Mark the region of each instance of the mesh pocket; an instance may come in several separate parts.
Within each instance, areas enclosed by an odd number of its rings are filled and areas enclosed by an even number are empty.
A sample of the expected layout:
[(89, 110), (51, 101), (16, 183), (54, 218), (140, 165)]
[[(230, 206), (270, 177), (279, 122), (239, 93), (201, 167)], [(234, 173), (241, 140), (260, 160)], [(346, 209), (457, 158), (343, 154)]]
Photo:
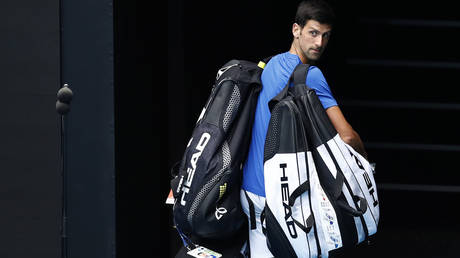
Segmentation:
[(238, 110), (240, 104), (240, 100), (241, 98), (239, 89), (237, 85), (235, 84), (225, 112), (223, 118), (222, 126), (223, 126), (224, 131), (227, 131), (229, 126), (234, 118)]
[(267, 137), (265, 142), (264, 153), (264, 162), (274, 156), (278, 150), (279, 149), (280, 127), (281, 118), (280, 113), (280, 105), (278, 104), (273, 108), (269, 125), (268, 130)]

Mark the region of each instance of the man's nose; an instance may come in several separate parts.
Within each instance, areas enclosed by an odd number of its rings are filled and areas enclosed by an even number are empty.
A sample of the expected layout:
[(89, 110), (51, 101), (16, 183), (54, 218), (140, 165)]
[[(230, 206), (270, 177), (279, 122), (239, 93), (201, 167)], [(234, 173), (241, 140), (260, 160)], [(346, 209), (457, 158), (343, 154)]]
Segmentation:
[(314, 42), (316, 47), (321, 47), (323, 43), (323, 37), (321, 36), (319, 36), (315, 38), (315, 42)]

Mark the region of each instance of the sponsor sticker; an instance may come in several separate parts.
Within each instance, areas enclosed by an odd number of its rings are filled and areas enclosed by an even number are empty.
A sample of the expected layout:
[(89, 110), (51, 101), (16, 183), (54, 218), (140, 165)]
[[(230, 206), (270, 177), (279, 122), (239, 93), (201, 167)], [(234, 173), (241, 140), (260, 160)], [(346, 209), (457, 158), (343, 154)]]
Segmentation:
[(201, 258), (205, 257), (206, 258), (217, 258), (222, 257), (222, 254), (216, 252), (202, 246), (197, 246), (196, 248), (186, 253), (194, 257)]
[(165, 203), (168, 204), (174, 204), (174, 199), (172, 189), (171, 189), (168, 195)]

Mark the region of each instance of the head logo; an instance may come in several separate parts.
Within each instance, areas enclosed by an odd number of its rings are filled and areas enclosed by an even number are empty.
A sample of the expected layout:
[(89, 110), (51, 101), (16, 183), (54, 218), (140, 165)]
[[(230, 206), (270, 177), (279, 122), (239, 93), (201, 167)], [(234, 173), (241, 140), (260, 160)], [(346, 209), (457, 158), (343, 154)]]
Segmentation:
[(196, 152), (191, 156), (190, 163), (191, 167), (188, 167), (187, 170), (188, 175), (185, 182), (183, 183), (182, 190), (182, 195), (180, 203), (183, 206), (187, 205), (186, 204), (185, 197), (188, 192), (189, 192), (195, 172), (197, 164), (198, 161), (203, 151), (211, 137), (212, 136), (208, 133), (203, 133), (200, 139), (195, 147)]
[(280, 178), (281, 183), (282, 203), (284, 208), (286, 225), (289, 232), (292, 238), (297, 238), (297, 233), (295, 227), (294, 220), (292, 216), (292, 212), (291, 207), (289, 204), (289, 189), (288, 178), (286, 175), (286, 171), (287, 165), (286, 163), (282, 163), (278, 166), (281, 168), (282, 175)]
[[(371, 179), (369, 175), (360, 161), (357, 156), (356, 156), (351, 152), (350, 151), (351, 156), (353, 156), (355, 160), (356, 163), (361, 170), (363, 170), (363, 177), (369, 192), (369, 195), (372, 196), (374, 203), (373, 201), (373, 206), (375, 207), (379, 204), (378, 199), (376, 196), (376, 193), (375, 188)], [(371, 164), (371, 171), (373, 171), (372, 166)]]

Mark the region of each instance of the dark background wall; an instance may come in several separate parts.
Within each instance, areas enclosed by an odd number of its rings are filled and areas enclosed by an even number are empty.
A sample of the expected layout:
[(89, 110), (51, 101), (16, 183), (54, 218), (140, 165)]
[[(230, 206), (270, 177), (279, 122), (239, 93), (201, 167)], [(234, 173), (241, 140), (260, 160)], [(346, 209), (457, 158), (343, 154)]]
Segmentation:
[[(296, 4), (276, 1), (239, 1), (206, 3), (175, 0), (164, 6), (138, 1), (90, 2), (100, 6), (91, 10), (68, 8), (73, 12), (81, 11), (81, 27), (76, 22), (76, 29), (88, 28), (87, 44), (74, 47), (94, 51), (91, 41), (100, 47), (103, 61), (101, 66), (94, 62), (91, 70), (103, 83), (83, 82), (87, 94), (92, 86), (106, 101), (101, 109), (94, 94), (88, 104), (82, 98), (71, 112), (87, 110), (74, 116), (86, 121), (85, 114), (90, 115), (94, 126), (101, 122), (102, 127), (92, 132), (89, 127), (78, 128), (86, 138), (75, 145), (106, 147), (104, 154), (93, 155), (94, 161), (105, 172), (95, 177), (102, 185), (115, 187), (103, 189), (93, 185), (89, 192), (76, 188), (81, 193), (95, 193), (99, 201), (117, 206), (97, 206), (97, 211), (115, 214), (114, 223), (105, 224), (108, 242), (101, 246), (119, 257), (154, 256), (159, 252), (170, 250), (172, 256), (180, 246), (180, 241), (171, 226), (170, 207), (163, 203), (169, 190), (169, 169), (181, 156), (194, 124), (209, 93), (218, 68), (232, 58), (255, 60), (288, 50), (291, 40), (290, 31)], [(460, 68), (458, 50), (459, 17), (452, 2), (443, 0), (429, 5), (418, 1), (348, 2), (331, 0), (339, 20), (328, 48), (319, 66), (325, 75), (346, 117), (363, 138), (371, 160), (377, 163), (377, 179), (381, 204), (381, 225), (370, 246), (359, 248), (356, 257), (456, 257), (459, 223), (455, 220), (456, 204), (460, 197), (456, 162), (460, 149), (457, 121), (460, 101), (455, 76)], [(3, 38), (0, 48), (0, 110), (1, 114), (0, 131), (0, 257), (61, 257), (60, 232), (62, 185), (59, 164), (59, 137), (58, 118), (54, 110), (55, 94), (61, 83), (59, 36), (59, 2), (7, 1), (0, 10), (0, 32)], [(109, 15), (100, 34), (89, 16)], [(91, 231), (86, 223), (81, 223), (80, 237)], [(110, 76), (113, 80), (113, 97), (104, 94), (110, 84)], [(86, 70), (88, 63), (81, 61), (71, 64)], [(73, 246), (80, 252), (92, 250), (77, 244)], [(167, 9), (168, 20), (160, 19)], [(87, 170), (82, 176), (93, 177)], [(113, 52), (103, 52), (112, 46)], [(97, 139), (106, 139), (102, 145)], [(80, 0), (81, 5), (91, 3)], [(103, 219), (102, 214), (93, 218)]]
[[(455, 213), (456, 203), (460, 197), (459, 179), (456, 162), (460, 149), (456, 118), (459, 114), (460, 101), (455, 76), (460, 68), (457, 36), (460, 30), (459, 16), (451, 1), (439, 1), (432, 3), (413, 1), (329, 1), (335, 8), (338, 18), (331, 40), (322, 60), (318, 65), (324, 73), (339, 104), (346, 117), (363, 139), (371, 160), (377, 164), (376, 176), (381, 202), (381, 219), (379, 229), (370, 246), (362, 246), (356, 256), (364, 257), (455, 257), (455, 243), (460, 239), (456, 233), (460, 224), (450, 217)], [(170, 1), (168, 8), (168, 31), (169, 145), (168, 161), (169, 165), (180, 158), (195, 122), (210, 91), (217, 69), (232, 58), (245, 59), (256, 61), (266, 56), (287, 51), (291, 42), (291, 27), (297, 4), (275, 1), (252, 2), (236, 1), (209, 4), (185, 1)], [(172, 241), (172, 250), (182, 243)]]
[(162, 8), (155, 8), (151, 1), (114, 1), (115, 88), (116, 174), (117, 203), (116, 208), (117, 257), (154, 257), (168, 253), (167, 220), (167, 208), (163, 203), (167, 193), (167, 165), (164, 161), (166, 157), (166, 137), (168, 129), (166, 125), (167, 109), (166, 95), (167, 89), (164, 66), (166, 57), (160, 31), (163, 23), (160, 22), (162, 15), (156, 16)]
[[(0, 10), (0, 34), (2, 38), (0, 45), (0, 173), (0, 257), (63, 257), (61, 251), (65, 250), (66, 257), (113, 257), (115, 253), (115, 196), (113, 82), (113, 21), (111, 1), (4, 1)], [(63, 81), (69, 83), (75, 94), (71, 112), (66, 119), (67, 163), (65, 189), (63, 193), (63, 176), (61, 169), (59, 117), (55, 111), (56, 93)], [(63, 233), (62, 207), (64, 196), (67, 201), (66, 235)], [(62, 246), (61, 236), (67, 236), (66, 246)]]
[(59, 172), (59, 140), (58, 121), (55, 111), (56, 91), (59, 87), (60, 73), (59, 57), (59, 1), (51, 0), (49, 1), (3, 1), (0, 10), (0, 34), (2, 39), (0, 43), (0, 229), (0, 257), (45, 257), (56, 258), (60, 256), (61, 176)]

